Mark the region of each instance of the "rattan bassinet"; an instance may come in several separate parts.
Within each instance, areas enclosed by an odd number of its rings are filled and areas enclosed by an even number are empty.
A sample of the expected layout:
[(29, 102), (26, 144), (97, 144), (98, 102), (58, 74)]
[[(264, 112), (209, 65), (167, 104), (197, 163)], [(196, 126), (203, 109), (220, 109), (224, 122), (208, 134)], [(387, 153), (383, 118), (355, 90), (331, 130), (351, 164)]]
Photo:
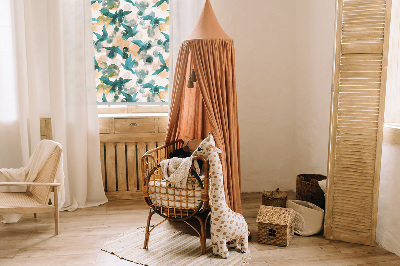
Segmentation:
[[(209, 206), (209, 195), (208, 193), (209, 183), (208, 162), (202, 157), (197, 156), (192, 158), (192, 160), (202, 160), (202, 178), (193, 170), (193, 165), (185, 187), (177, 187), (172, 183), (164, 180), (160, 165), (161, 161), (169, 158), (169, 154), (174, 151), (183, 147), (183, 140), (176, 141), (149, 151), (144, 154), (141, 161), (143, 192), (143, 196), (146, 203), (150, 206), (150, 210), (147, 223), (144, 246), (147, 250), (150, 233), (158, 224), (150, 229), (150, 223), (152, 215), (156, 213), (168, 220), (185, 222), (199, 234), (200, 238), (202, 254), (205, 254), (206, 228), (207, 219), (210, 217)], [(192, 225), (187, 221), (192, 218), (196, 218), (199, 222), (201, 228), (200, 232)]]

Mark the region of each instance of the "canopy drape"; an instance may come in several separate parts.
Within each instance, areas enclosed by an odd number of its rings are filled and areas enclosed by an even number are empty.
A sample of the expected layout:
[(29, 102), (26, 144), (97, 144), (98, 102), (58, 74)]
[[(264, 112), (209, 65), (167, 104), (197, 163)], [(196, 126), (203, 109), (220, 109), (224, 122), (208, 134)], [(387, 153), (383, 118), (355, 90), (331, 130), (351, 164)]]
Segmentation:
[[(221, 149), (222, 153), (220, 157), (223, 169), (226, 200), (231, 209), (237, 212), (241, 212), (241, 192), (239, 136), (236, 87), (235, 78), (235, 61), (234, 42), (230, 39), (195, 39), (184, 41), (181, 45), (175, 69), (174, 85), (171, 98), (169, 124), (166, 139), (166, 144), (178, 139), (190, 138), (195, 139), (204, 139), (210, 131), (214, 135), (217, 147)], [(188, 79), (194, 69), (196, 80), (193, 88), (188, 88)]]

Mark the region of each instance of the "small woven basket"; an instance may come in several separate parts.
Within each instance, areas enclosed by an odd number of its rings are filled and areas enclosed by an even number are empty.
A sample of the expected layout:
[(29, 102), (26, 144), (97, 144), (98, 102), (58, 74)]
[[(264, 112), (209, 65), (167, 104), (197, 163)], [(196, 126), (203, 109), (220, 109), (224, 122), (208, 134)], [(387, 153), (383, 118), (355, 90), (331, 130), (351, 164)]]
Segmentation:
[(326, 176), (318, 174), (299, 174), (296, 178), (296, 199), (299, 200), (310, 202), (314, 204), (323, 209), (325, 209), (325, 198), (323, 190), (322, 190), (317, 182), (326, 179)]
[(284, 208), (286, 207), (287, 195), (286, 193), (279, 190), (279, 188), (275, 189), (277, 190), (271, 191), (264, 191), (262, 195), (262, 205), (269, 206), (280, 207)]

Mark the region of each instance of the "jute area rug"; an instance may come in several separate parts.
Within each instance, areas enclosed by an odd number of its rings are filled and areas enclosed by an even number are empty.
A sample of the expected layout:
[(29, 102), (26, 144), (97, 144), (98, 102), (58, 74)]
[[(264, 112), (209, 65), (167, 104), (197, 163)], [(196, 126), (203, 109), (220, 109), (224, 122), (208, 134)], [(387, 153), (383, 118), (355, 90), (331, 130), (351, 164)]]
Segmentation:
[(143, 245), (145, 233), (145, 228), (133, 229), (121, 235), (114, 240), (106, 242), (102, 250), (117, 256), (122, 259), (139, 264), (152, 266), (157, 265), (244, 265), (249, 258), (249, 253), (244, 254), (234, 249), (230, 250), (230, 254), (227, 260), (212, 254), (211, 240), (207, 238), (207, 251), (205, 255), (201, 255), (199, 237), (189, 235), (182, 232), (171, 229), (161, 227), (157, 227), (150, 234), (149, 246), (148, 250), (143, 249)]

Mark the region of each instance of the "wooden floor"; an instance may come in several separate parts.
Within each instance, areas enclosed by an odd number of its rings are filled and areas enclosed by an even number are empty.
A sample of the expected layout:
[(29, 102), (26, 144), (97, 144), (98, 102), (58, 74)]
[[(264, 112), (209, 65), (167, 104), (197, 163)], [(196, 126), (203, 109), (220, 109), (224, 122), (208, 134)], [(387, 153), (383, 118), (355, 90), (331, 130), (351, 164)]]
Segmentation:
[[(0, 224), (0, 265), (135, 265), (100, 250), (105, 241), (132, 228), (140, 227), (145, 225), (148, 213), (148, 208), (142, 200), (112, 201), (102, 206), (83, 209), (72, 212), (61, 212), (60, 217), (60, 235), (54, 236), (53, 218), (48, 214), (38, 214), (38, 218), (34, 219), (32, 215), (26, 215), (16, 224)], [(400, 265), (400, 258), (378, 246), (372, 247), (327, 240), (321, 235), (310, 237), (295, 236), (289, 247), (282, 248), (257, 243), (257, 225), (255, 220), (261, 199), (260, 193), (243, 194), (243, 213), (248, 223), (253, 237), (250, 244), (251, 258), (250, 265)], [(185, 228), (190, 232), (185, 224), (165, 223), (161, 226)], [(158, 216), (153, 222), (162, 221)]]

